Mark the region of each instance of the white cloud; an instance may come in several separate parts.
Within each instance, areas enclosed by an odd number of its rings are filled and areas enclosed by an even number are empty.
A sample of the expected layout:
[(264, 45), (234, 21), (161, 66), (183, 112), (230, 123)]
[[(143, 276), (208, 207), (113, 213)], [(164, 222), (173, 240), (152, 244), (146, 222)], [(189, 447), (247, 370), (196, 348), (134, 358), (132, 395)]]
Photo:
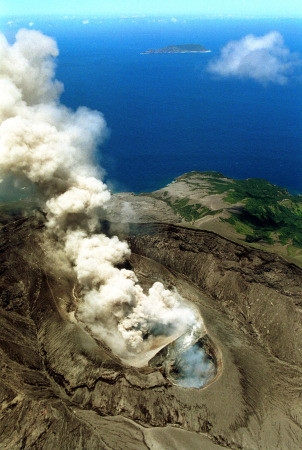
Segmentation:
[(83, 19), (82, 24), (89, 24), (89, 20), (84, 20)]
[(34, 22), (29, 22), (28, 24), (31, 28), (34, 24)]
[(287, 82), (289, 76), (300, 62), (299, 58), (296, 53), (291, 53), (289, 49), (284, 45), (284, 41), (282, 35), (275, 31), (259, 37), (252, 35), (248, 35), (238, 41), (232, 41), (222, 48), (220, 56), (209, 63), (208, 70), (213, 73), (227, 77), (250, 78), (265, 84), (269, 82), (284, 84)]
[[(116, 236), (109, 238), (100, 232), (100, 213), (110, 198), (108, 188), (97, 176), (101, 174), (94, 163), (98, 145), (107, 137), (107, 126), (102, 114), (84, 107), (72, 111), (59, 102), (64, 86), (55, 79), (55, 58), (59, 53), (56, 42), (38, 31), (22, 29), (16, 34), (16, 43), (10, 44), (0, 32), (0, 178), (15, 177), (36, 185), (43, 198), (47, 232), (56, 236), (57, 248), (51, 251), (60, 254), (60, 262), (69, 261), (66, 267), (70, 271), (71, 264), (82, 289), (82, 301), (73, 317), (88, 326), (91, 333), (111, 347), (114, 352), (130, 364), (137, 365), (146, 365), (150, 357), (163, 346), (187, 332), (187, 338), (191, 340), (204, 335), (206, 330), (198, 311), (185, 302), (175, 290), (167, 290), (162, 283), (156, 283), (145, 293), (133, 271), (118, 267), (130, 257), (130, 249), (127, 243), (119, 240)], [(130, 215), (129, 207), (125, 211)]]
[(177, 18), (171, 18), (171, 22), (175, 23), (179, 21), (178, 20)]

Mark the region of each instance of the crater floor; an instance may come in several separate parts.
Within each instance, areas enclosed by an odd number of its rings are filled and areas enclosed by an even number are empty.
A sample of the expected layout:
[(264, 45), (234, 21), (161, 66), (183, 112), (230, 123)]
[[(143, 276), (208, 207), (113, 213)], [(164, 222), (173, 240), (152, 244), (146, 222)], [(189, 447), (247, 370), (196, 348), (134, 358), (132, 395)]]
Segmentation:
[(141, 368), (126, 366), (104, 346), (96, 341), (72, 318), (78, 302), (77, 288), (73, 273), (60, 267), (50, 259), (52, 242), (45, 242), (42, 219), (16, 217), (10, 221), (6, 215), (0, 231), (1, 310), (0, 341), (1, 355), (0, 384), (1, 405), (0, 416), (0, 447), (9, 449), (26, 448), (152, 449), (281, 448), (300, 449), (302, 440), (301, 427), (301, 284), (302, 270), (278, 256), (232, 242), (211, 232), (164, 224), (136, 224), (120, 231), (121, 236), (127, 237), (133, 251), (130, 262), (145, 289), (155, 281), (161, 281), (168, 286), (175, 286), (182, 295), (199, 309), (204, 319), (212, 349), (217, 359), (218, 375), (203, 389), (185, 388), (172, 383), (163, 369), (156, 364)]

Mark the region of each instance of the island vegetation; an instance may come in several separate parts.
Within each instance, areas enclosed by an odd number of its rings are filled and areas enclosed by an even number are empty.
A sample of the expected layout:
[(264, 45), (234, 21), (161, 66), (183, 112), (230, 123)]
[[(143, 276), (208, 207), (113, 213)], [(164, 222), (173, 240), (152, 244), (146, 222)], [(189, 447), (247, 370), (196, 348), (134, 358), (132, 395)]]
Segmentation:
[(196, 228), (212, 230), (232, 239), (244, 241), (248, 244), (261, 248), (270, 248), (285, 256), (293, 257), (297, 263), (302, 263), (302, 195), (295, 195), (290, 193), (284, 188), (275, 185), (263, 179), (254, 178), (242, 180), (229, 178), (218, 172), (201, 172), (195, 171), (183, 175), (177, 178), (165, 188), (144, 195), (150, 196), (164, 201), (180, 219), (184, 225)]
[(159, 53), (203, 53), (210, 52), (210, 50), (207, 50), (203, 45), (195, 44), (184, 44), (180, 45), (171, 45), (163, 48), (157, 49), (153, 49), (142, 52), (142, 54)]

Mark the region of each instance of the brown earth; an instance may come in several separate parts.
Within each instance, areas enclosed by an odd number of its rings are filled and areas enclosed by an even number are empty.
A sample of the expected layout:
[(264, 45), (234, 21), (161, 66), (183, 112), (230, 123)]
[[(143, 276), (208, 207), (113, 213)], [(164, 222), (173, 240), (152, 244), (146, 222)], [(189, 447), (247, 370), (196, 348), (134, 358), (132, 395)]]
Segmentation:
[(78, 291), (72, 271), (64, 270), (49, 260), (49, 249), (57, 244), (46, 240), (40, 218), (14, 218), (10, 222), (6, 216), (0, 231), (1, 310), (0, 343), (1, 353), (0, 392), (1, 399), (0, 420), (0, 447), (6, 449), (32, 448), (41, 449), (140, 449), (213, 449), (217, 448), (248, 449), (299, 449), (302, 441), (301, 424), (301, 286), (302, 270), (275, 255), (244, 247), (210, 232), (163, 224), (136, 224), (118, 232), (128, 238), (133, 251), (130, 263), (144, 286), (148, 287), (153, 281), (162, 281), (168, 286), (176, 286), (180, 293), (199, 308), (220, 359), (220, 372), (215, 381), (203, 389), (187, 389), (171, 384), (160, 369), (153, 367), (138, 369), (123, 365), (102, 343), (97, 343), (71, 316), (78, 303)]

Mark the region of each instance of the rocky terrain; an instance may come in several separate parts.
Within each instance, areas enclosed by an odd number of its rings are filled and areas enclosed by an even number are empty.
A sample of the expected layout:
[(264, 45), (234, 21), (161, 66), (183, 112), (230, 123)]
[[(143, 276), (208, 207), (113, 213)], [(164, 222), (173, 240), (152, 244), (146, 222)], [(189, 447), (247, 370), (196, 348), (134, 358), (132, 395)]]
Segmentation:
[[(100, 342), (96, 342), (76, 320), (74, 315), (81, 298), (81, 292), (72, 271), (60, 264), (60, 255), (52, 253), (56, 243), (45, 237), (42, 215), (37, 213), (29, 218), (3, 214), (0, 234), (1, 306), (1, 374), (0, 447), (7, 449), (29, 448), (62, 449), (78, 448), (97, 449), (227, 448), (238, 449), (301, 448), (301, 424), (301, 269), (276, 255), (242, 245), (212, 232), (172, 224), (152, 223), (153, 211), (149, 223), (124, 225), (104, 222), (107, 233), (116, 233), (129, 240), (133, 253), (128, 264), (132, 266), (145, 289), (158, 280), (169, 286), (176, 286), (180, 293), (199, 308), (204, 319), (217, 363), (217, 377), (203, 389), (185, 388), (172, 384), (162, 369), (154, 364), (138, 369), (124, 365)], [(180, 220), (170, 212), (171, 222)]]
[(109, 219), (116, 222), (158, 222), (178, 224), (187, 227), (212, 231), (224, 237), (251, 247), (257, 248), (276, 253), (302, 267), (302, 195), (291, 195), (286, 189), (274, 185), (262, 179), (235, 180), (227, 177), (217, 172), (198, 172), (194, 171), (180, 176), (163, 188), (153, 192), (136, 195), (132, 193), (120, 193), (114, 195), (108, 209)]
[(301, 289), (302, 207), (301, 198), (263, 180), (233, 180), (215, 172), (195, 172), (181, 176), (165, 188), (143, 195), (122, 194), (111, 196), (95, 165), (99, 145), (109, 133), (103, 115), (84, 107), (74, 111), (59, 103), (63, 85), (55, 79), (55, 58), (58, 54), (57, 42), (38, 31), (20, 29), (13, 45), (2, 35), (0, 41), (1, 82), (5, 87), (5, 101), (0, 107), (1, 142), (0, 243), (0, 449), (216, 449), (301, 449)]

